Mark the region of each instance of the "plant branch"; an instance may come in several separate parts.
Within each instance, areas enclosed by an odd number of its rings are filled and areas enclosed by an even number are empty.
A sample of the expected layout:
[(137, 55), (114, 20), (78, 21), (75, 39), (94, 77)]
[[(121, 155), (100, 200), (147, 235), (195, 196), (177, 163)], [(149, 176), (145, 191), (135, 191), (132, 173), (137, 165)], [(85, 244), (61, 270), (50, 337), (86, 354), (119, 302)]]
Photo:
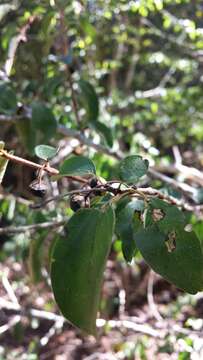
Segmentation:
[[(66, 64), (66, 70), (69, 84), (71, 93), (72, 106), (78, 126), (80, 126), (81, 120), (79, 114), (78, 106), (75, 93), (73, 81), (71, 72), (68, 64)], [(66, 57), (68, 55), (69, 49), (68, 39), (67, 35), (67, 31), (65, 23), (65, 18), (64, 11), (65, 10), (61, 9), (59, 11), (60, 16), (59, 17), (61, 33), (62, 43), (62, 52), (64, 57)]]
[(50, 165), (49, 164), (45, 164), (41, 165), (31, 161), (14, 155), (9, 153), (5, 150), (0, 150), (0, 156), (12, 161), (16, 162), (16, 163), (28, 166), (36, 169), (43, 170), (50, 174), (51, 175), (55, 175), (59, 174), (59, 171), (57, 169), (50, 167)]
[[(16, 162), (16, 163), (25, 165), (36, 169), (45, 171), (46, 172), (50, 175), (58, 175), (59, 173), (60, 172), (56, 169), (52, 167), (50, 167), (49, 163), (41, 165), (39, 164), (23, 158), (13, 155), (2, 149), (1, 151), (0, 149), (0, 156), (12, 161)], [(73, 176), (69, 175), (71, 176), (65, 176), (71, 180), (76, 181), (83, 183), (87, 183), (88, 180), (83, 178), (79, 176)]]
[(153, 269), (152, 271), (151, 269), (148, 280), (147, 292), (147, 296), (149, 308), (151, 311), (152, 316), (159, 322), (164, 320), (163, 319), (163, 318), (159, 312), (156, 304), (155, 303), (153, 293), (154, 275)]
[(13, 116), (8, 115), (0, 114), (0, 122), (10, 123), (14, 123), (14, 122), (19, 120), (19, 117), (21, 120), (22, 116), (20, 115), (11, 115)]
[(27, 33), (31, 26), (35, 20), (36, 19), (36, 15), (34, 15), (29, 17), (27, 22), (20, 30), (19, 34), (11, 38), (8, 49), (8, 56), (5, 63), (4, 68), (5, 72), (8, 77), (10, 76), (13, 65), (15, 58), (16, 52), (20, 43), (22, 42), (26, 42), (27, 40)]
[[(104, 328), (107, 324), (111, 329), (118, 328), (129, 329), (139, 333), (142, 333), (152, 337), (163, 339), (169, 334), (176, 334), (176, 333), (188, 335), (193, 335), (202, 337), (202, 331), (195, 330), (189, 329), (184, 328), (178, 324), (173, 324), (173, 327), (166, 319), (161, 323), (161, 327), (152, 327), (148, 325), (140, 323), (137, 323), (129, 317), (127, 317), (121, 320), (107, 320), (100, 318), (96, 319), (96, 324), (98, 328)], [(64, 317), (60, 315), (51, 312), (33, 308), (29, 309), (24, 308), (19, 305), (2, 298), (1, 297), (0, 308), (6, 310), (13, 311), (18, 314), (22, 316), (32, 317), (49, 321), (59, 322), (64, 323)], [(68, 323), (68, 321), (65, 322)]]
[(152, 168), (151, 167), (148, 171), (149, 175), (153, 177), (154, 178), (161, 180), (163, 182), (168, 184), (174, 188), (184, 193), (188, 196), (193, 196), (196, 190), (191, 186), (185, 183), (181, 183), (174, 179), (169, 177), (168, 176), (161, 173)]
[[(67, 137), (74, 138), (78, 140), (82, 144), (95, 149), (97, 151), (113, 158), (117, 160), (121, 160), (123, 158), (123, 154), (119, 152), (120, 151), (115, 152), (100, 144), (96, 144), (79, 131), (71, 129), (69, 129), (62, 125), (58, 125), (58, 132)], [(150, 176), (163, 182), (168, 184), (174, 188), (180, 191), (186, 195), (192, 198), (196, 190), (191, 186), (185, 183), (180, 182), (158, 171), (154, 168), (149, 168), (148, 173)], [(202, 185), (203, 179), (201, 172), (197, 169), (188, 167), (179, 163), (176, 167), (171, 167), (173, 173), (178, 171), (179, 172), (183, 172), (188, 178), (192, 176), (195, 177), (196, 182), (200, 185)], [(41, 169), (43, 165), (40, 165), (24, 159), (15, 156), (10, 154), (6, 153), (6, 157), (11, 160), (39, 169)], [(50, 167), (43, 169), (48, 172), (52, 175), (58, 174), (58, 170)], [(0, 121), (12, 121), (12, 117), (8, 117), (0, 114)], [(68, 177), (77, 181), (82, 182), (86, 182), (86, 180), (81, 178), (75, 177)], [(17, 118), (14, 116), (13, 121)]]
[[(58, 133), (68, 138), (72, 138), (76, 139), (83, 145), (89, 146), (89, 147), (93, 148), (100, 153), (102, 153), (112, 157), (118, 160), (122, 159), (122, 155), (119, 151), (115, 152), (104, 146), (99, 144), (96, 144), (84, 135), (79, 131), (78, 130), (70, 129), (63, 125), (58, 125), (57, 129)], [(22, 115), (15, 115), (11, 116), (7, 115), (0, 115), (0, 122), (11, 123), (15, 123), (15, 121), (19, 121), (25, 118), (30, 118), (30, 113), (26, 113)]]
[(32, 201), (29, 200), (22, 197), (21, 197), (3, 192), (3, 194), (0, 194), (0, 200), (4, 200), (6, 199), (10, 201), (16, 200), (14, 201), (16, 201), (20, 204), (22, 204), (26, 206), (30, 206), (28, 205), (32, 204)]
[[(80, 195), (88, 196), (92, 193), (97, 193), (99, 189), (102, 192), (110, 193), (114, 195), (114, 197), (118, 196), (118, 199), (123, 196), (127, 196), (128, 195), (132, 197), (142, 198), (146, 202), (152, 197), (157, 197), (181, 208), (188, 211), (193, 211), (197, 213), (201, 211), (203, 208), (201, 205), (193, 206), (184, 200), (180, 200), (173, 197), (165, 194), (160, 191), (155, 189), (151, 187), (143, 188), (129, 187), (123, 190), (120, 188), (121, 182), (114, 181), (110, 181), (105, 184), (100, 185), (94, 188), (86, 189), (81, 189), (73, 190), (64, 194), (59, 195), (51, 197), (39, 203), (30, 205), (30, 208), (37, 209), (42, 207), (53, 201), (60, 201), (67, 197), (75, 194)], [(120, 185), (116, 188), (112, 186), (113, 182), (114, 184), (118, 183)]]
[(99, 144), (96, 144), (84, 135), (79, 131), (71, 129), (69, 129), (66, 127), (62, 125), (61, 124), (58, 128), (58, 132), (67, 137), (73, 138), (78, 140), (82, 145), (85, 145), (95, 149), (97, 151), (101, 153), (105, 154), (114, 158), (117, 160), (121, 160), (122, 159), (122, 155), (119, 151), (115, 152), (104, 146)]
[(59, 221), (53, 221), (41, 223), (34, 224), (21, 226), (14, 227), (16, 226), (11, 226), (0, 228), (0, 235), (5, 234), (10, 234), (23, 233), (27, 231), (35, 231), (40, 229), (55, 228), (62, 226), (66, 223), (67, 220), (61, 220)]

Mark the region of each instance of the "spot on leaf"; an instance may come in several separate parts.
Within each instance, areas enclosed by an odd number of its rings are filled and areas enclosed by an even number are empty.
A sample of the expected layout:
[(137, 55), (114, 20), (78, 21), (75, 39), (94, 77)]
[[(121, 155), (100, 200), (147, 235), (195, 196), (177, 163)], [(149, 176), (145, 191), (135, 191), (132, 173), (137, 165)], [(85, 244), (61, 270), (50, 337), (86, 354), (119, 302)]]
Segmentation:
[(154, 221), (155, 222), (159, 221), (163, 219), (165, 215), (164, 211), (161, 209), (156, 209), (156, 208), (152, 210), (152, 217)]
[(176, 248), (176, 233), (174, 230), (168, 233), (168, 235), (167, 240), (165, 241), (168, 252), (170, 252), (170, 253), (174, 251)]

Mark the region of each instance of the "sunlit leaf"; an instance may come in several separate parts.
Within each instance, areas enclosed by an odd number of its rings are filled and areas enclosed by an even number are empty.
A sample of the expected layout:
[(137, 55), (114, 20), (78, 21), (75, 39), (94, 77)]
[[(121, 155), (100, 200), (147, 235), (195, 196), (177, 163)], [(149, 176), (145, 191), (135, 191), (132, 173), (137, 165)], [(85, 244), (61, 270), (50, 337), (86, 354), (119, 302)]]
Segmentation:
[(57, 153), (58, 149), (55, 148), (51, 146), (45, 145), (39, 145), (35, 147), (35, 152), (36, 156), (40, 158), (41, 159), (45, 160), (49, 160), (53, 158)]
[(142, 158), (141, 156), (137, 155), (127, 156), (124, 160), (122, 160), (119, 166), (119, 170), (120, 178), (124, 181), (130, 183), (137, 182), (141, 177), (147, 173), (148, 167), (149, 165), (148, 160)]
[(92, 174), (96, 174), (96, 171), (94, 163), (89, 159), (83, 156), (74, 156), (70, 158), (65, 160), (62, 164), (60, 168), (60, 175), (66, 176), (73, 175), (77, 176), (82, 176)]

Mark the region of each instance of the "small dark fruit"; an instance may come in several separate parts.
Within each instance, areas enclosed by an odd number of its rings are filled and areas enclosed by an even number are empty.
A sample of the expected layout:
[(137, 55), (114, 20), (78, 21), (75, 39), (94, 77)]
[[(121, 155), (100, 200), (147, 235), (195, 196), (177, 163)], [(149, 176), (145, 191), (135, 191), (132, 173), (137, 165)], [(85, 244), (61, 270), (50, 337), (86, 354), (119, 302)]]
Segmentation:
[(93, 188), (97, 186), (98, 184), (98, 179), (95, 177), (91, 179), (90, 184), (89, 184), (91, 188)]
[(83, 196), (79, 195), (73, 195), (72, 197), (71, 195), (70, 202), (70, 208), (75, 212), (79, 210), (80, 208), (85, 207), (85, 201)]
[(41, 181), (37, 180), (34, 180), (29, 186), (31, 190), (32, 194), (38, 197), (43, 198), (45, 196), (47, 189), (47, 187), (45, 183)]
[(31, 189), (31, 192), (34, 196), (42, 198), (45, 196), (46, 192), (47, 191), (41, 190), (37, 190)]
[(95, 196), (102, 196), (103, 195), (102, 191), (98, 189), (99, 190), (95, 190), (94, 193)]

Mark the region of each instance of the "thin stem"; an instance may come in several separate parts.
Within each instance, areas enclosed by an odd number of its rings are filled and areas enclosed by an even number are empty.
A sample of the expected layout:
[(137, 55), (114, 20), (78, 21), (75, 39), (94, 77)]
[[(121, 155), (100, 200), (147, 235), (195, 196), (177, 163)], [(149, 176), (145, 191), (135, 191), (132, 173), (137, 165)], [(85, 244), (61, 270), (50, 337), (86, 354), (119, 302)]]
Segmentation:
[(18, 227), (11, 226), (0, 228), (0, 235), (4, 234), (8, 234), (23, 233), (27, 231), (33, 231), (41, 229), (54, 228), (62, 226), (65, 224), (66, 220), (62, 220), (58, 221), (55, 221), (40, 223), (30, 225), (20, 226), (16, 226)]
[(49, 166), (49, 164), (46, 164), (46, 167), (44, 164), (42, 165), (36, 163), (26, 159), (13, 155), (9, 153), (5, 150), (0, 150), (0, 156), (1, 156), (9, 160), (16, 162), (16, 163), (25, 165), (36, 169), (43, 170), (50, 174), (51, 175), (58, 175), (59, 173), (59, 171), (58, 170), (54, 168)]
[(152, 314), (154, 318), (158, 321), (163, 321), (163, 318), (159, 312), (156, 304), (155, 303), (153, 293), (154, 275), (153, 269), (152, 271), (151, 269), (149, 276), (147, 290), (147, 294), (148, 304)]
[(31, 204), (29, 208), (37, 209), (42, 207), (53, 201), (58, 201), (62, 200), (66, 197), (76, 194), (81, 195), (89, 195), (99, 190), (102, 192), (110, 193), (115, 196), (110, 200), (112, 203), (117, 201), (126, 196), (138, 197), (144, 199), (145, 205), (150, 197), (158, 197), (172, 204), (182, 208), (185, 210), (194, 211), (196, 210), (199, 211), (203, 210), (201, 206), (193, 206), (187, 203), (180, 200), (174, 198), (168, 195), (166, 195), (159, 191), (150, 187), (146, 188), (135, 188), (137, 189), (131, 188), (121, 190), (120, 187), (116, 188), (109, 185), (113, 183), (111, 181), (104, 184), (106, 185), (101, 185), (91, 189), (81, 189), (73, 190), (64, 194), (55, 196), (47, 199), (45, 201), (35, 204)]
[[(0, 150), (0, 156), (12, 161), (16, 162), (16, 163), (25, 165), (39, 170), (40, 172), (40, 179), (43, 171), (47, 172), (50, 175), (58, 175), (59, 173), (60, 172), (56, 169), (50, 166), (48, 162), (44, 164), (41, 165), (26, 159), (13, 155), (9, 153), (5, 150)], [(79, 176), (66, 176), (71, 180), (76, 181), (82, 183), (86, 183), (89, 181)]]
[[(75, 194), (80, 195), (86, 195), (92, 193), (99, 190), (97, 189), (99, 188), (96, 188), (92, 189), (81, 189), (73, 190), (61, 195), (56, 195), (58, 196), (51, 197), (42, 202), (36, 204), (32, 204), (31, 203), (30, 208), (35, 209), (41, 208), (42, 207), (53, 201), (59, 201), (64, 199), (64, 198)], [(100, 190), (106, 191), (106, 189), (104, 188)]]

